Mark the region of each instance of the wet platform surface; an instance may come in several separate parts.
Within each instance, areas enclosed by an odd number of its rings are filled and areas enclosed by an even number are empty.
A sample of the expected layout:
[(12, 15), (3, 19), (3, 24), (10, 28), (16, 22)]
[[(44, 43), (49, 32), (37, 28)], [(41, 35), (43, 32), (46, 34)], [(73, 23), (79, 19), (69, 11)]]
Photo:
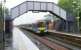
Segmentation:
[(12, 43), (9, 43), (7, 42), (12, 40), (8, 38), (5, 43), (6, 44), (5, 47), (6, 45), (5, 49), (6, 50), (39, 50), (39, 49), (27, 36), (21, 31), (17, 28), (14, 28), (13, 31), (13, 38)]

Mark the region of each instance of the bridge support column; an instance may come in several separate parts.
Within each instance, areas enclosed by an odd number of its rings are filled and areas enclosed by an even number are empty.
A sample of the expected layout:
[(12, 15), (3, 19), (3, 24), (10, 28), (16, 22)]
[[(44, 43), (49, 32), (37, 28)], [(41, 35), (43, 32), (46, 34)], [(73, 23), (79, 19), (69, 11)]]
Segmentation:
[(9, 47), (7, 46), (11, 47), (12, 45), (12, 35), (13, 23), (11, 19), (9, 18), (10, 19), (5, 19), (5, 32), (4, 36), (5, 44), (5, 48), (6, 46)]
[(12, 33), (13, 24), (12, 20), (5, 20), (5, 32), (8, 33)]
[(74, 33), (75, 33), (74, 22), (68, 21), (66, 23), (66, 28), (67, 32)]
[(69, 31), (68, 27), (69, 25), (68, 21), (64, 22), (66, 23), (65, 25), (66, 29), (66, 32), (70, 32)]

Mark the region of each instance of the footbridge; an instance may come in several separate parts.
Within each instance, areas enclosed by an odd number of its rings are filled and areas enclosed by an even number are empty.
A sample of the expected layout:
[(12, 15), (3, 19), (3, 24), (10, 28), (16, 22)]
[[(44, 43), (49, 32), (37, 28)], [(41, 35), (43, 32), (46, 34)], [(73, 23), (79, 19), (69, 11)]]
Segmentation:
[(26, 1), (22, 3), (12, 8), (11, 7), (10, 14), (11, 19), (14, 19), (25, 13), (29, 12), (27, 11), (32, 11), (45, 12), (49, 12), (55, 15), (64, 20), (68, 21), (72, 21), (73, 23), (74, 19), (74, 15), (73, 17), (72, 14), (66, 11), (54, 3), (52, 2), (47, 2), (33, 1)]

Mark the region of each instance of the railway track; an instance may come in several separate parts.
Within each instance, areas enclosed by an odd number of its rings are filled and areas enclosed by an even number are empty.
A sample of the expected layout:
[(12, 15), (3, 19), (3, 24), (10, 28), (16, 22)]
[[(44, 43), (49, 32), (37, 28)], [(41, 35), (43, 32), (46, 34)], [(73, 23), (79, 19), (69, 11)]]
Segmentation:
[[(66, 42), (67, 43), (77, 47), (81, 48), (81, 38), (79, 37), (77, 37), (66, 35), (55, 33), (50, 33), (50, 35), (54, 37), (51, 38), (56, 37), (58, 37), (56, 39), (60, 41)], [(60, 37), (60, 40), (59, 39)]]
[(51, 32), (49, 31), (50, 36), (54, 39), (57, 38), (55, 39), (63, 42), (74, 46), (77, 47), (81, 48), (81, 36), (76, 34), (71, 34), (59, 32), (58, 31), (56, 32), (57, 31)]
[[(50, 50), (72, 50), (59, 44), (55, 43), (49, 39), (48, 38), (47, 36), (42, 36), (42, 37), (37, 35), (36, 33), (31, 34), (33, 35), (35, 39), (36, 39), (48, 47), (52, 49)], [(24, 30), (26, 30), (25, 28)], [(29, 31), (28, 29), (27, 31)]]
[[(81, 50), (81, 47), (77, 47), (77, 46), (71, 44), (71, 43), (68, 43), (68, 40), (66, 39), (66, 40), (64, 38), (61, 39), (61, 38), (57, 37), (56, 36), (53, 36), (54, 35), (50, 36), (50, 35), (47, 35), (47, 37), (44, 37), (55, 43), (61, 45), (67, 48), (69, 48), (70, 50)], [(71, 40), (70, 40), (72, 42)], [(67, 40), (67, 41), (66, 40)]]

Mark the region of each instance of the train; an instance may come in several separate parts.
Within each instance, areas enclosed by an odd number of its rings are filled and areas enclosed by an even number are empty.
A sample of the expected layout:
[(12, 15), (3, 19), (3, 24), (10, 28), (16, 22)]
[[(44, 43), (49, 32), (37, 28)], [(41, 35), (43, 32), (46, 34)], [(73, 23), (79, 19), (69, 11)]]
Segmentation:
[(38, 21), (34, 26), (33, 24), (33, 30), (37, 33), (41, 35), (44, 35), (48, 33), (47, 25), (46, 21), (40, 20), (42, 21)]
[[(40, 35), (44, 35), (49, 34), (49, 31), (47, 30), (54, 30), (52, 29), (56, 26), (53, 25), (56, 24), (50, 21), (38, 20), (40, 21), (35, 22), (37, 23), (28, 24), (30, 25), (26, 24), (28, 25), (23, 25), (23, 29), (24, 28), (31, 30), (36, 33)], [(22, 26), (21, 25), (21, 27), (22, 27)]]

